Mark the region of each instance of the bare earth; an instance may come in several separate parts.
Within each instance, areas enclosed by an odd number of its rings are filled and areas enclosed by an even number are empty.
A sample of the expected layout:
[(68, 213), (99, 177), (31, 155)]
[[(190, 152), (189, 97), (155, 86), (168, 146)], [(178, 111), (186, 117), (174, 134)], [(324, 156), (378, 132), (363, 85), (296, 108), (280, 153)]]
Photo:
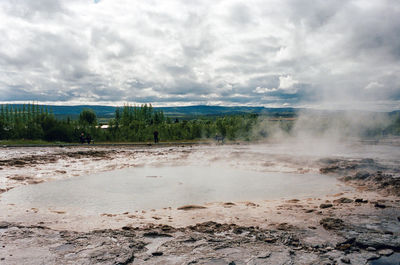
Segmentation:
[[(331, 264), (366, 264), (379, 258), (392, 260), (393, 264), (398, 264), (400, 247), (400, 182), (399, 174), (400, 150), (399, 140), (371, 144), (355, 143), (342, 148), (313, 143), (308, 146), (289, 144), (226, 145), (122, 147), (89, 147), (9, 148), (5, 147), (0, 149), (0, 264)], [(129, 167), (157, 166), (198, 165), (206, 166), (220, 164), (233, 168), (269, 172), (324, 173), (340, 179), (340, 193), (324, 195), (318, 198), (284, 198), (275, 200), (212, 202), (202, 205), (183, 205), (177, 208), (156, 209), (118, 214), (106, 213), (95, 215), (79, 211), (50, 208), (26, 208), (13, 204), (6, 204), (1, 201), (1, 196), (9, 190), (22, 185), (29, 185)]]

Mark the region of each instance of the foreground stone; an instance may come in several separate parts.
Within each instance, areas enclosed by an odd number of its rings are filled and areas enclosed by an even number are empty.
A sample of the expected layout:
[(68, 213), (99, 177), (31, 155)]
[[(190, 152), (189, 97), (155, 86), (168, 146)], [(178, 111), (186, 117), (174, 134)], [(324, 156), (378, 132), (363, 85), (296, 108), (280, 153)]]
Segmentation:
[[(329, 224), (334, 237), (342, 238), (342, 242), (334, 242), (316, 243), (308, 239), (316, 236), (312, 231), (263, 229), (251, 226), (247, 227), (230, 224), (223, 224), (210, 221), (183, 228), (176, 228), (166, 225), (149, 225), (143, 228), (139, 228), (126, 226), (120, 229), (112, 230), (108, 229), (85, 232), (58, 231), (40, 226), (23, 226), (16, 224), (1, 222), (0, 255), (2, 264), (136, 264), (344, 264), (364, 264), (369, 260), (384, 255), (390, 255), (394, 249), (400, 249), (400, 240), (398, 236), (348, 224), (344, 225), (342, 220), (335, 218), (323, 218), (321, 223), (324, 227)], [(379, 249), (378, 253), (369, 250), (373, 249)]]

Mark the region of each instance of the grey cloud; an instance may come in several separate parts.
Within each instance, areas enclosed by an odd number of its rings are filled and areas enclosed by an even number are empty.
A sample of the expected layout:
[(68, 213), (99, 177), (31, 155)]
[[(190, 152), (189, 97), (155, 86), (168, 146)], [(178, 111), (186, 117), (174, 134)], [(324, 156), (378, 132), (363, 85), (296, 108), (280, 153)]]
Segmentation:
[(191, 102), (195, 102), (199, 104), (204, 104), (208, 101), (204, 99), (204, 98), (196, 96), (192, 96), (188, 95), (184, 97), (172, 96), (168, 97), (154, 96), (133, 96), (127, 97), (127, 100), (142, 103), (151, 103), (155, 102), (166, 103), (174, 103), (179, 102), (184, 103)]
[(45, 75), (52, 71), (57, 71), (59, 75), (71, 80), (80, 78), (88, 73), (85, 67), (88, 56), (86, 49), (79, 44), (66, 37), (45, 32), (40, 32), (33, 37), (29, 43), (24, 44), (25, 48), (15, 55), (10, 55), (6, 53), (0, 53), (0, 62), (7, 68), (13, 67), (14, 69), (21, 70), (39, 70)]
[(260, 87), (275, 88), (279, 87), (279, 76), (277, 75), (262, 75), (264, 76), (259, 76), (251, 79), (247, 82), (250, 87), (255, 87), (253, 88)]
[(4, 99), (0, 96), (0, 100), (15, 101), (34, 101), (32, 100), (39, 101), (66, 101), (70, 100), (74, 98), (70, 93), (62, 91), (44, 91), (46, 90), (39, 91), (35, 91), (20, 85), (16, 86), (11, 86), (11, 89), (7, 89), (7, 97), (8, 98)]
[(400, 75), (399, 71), (398, 73), (383, 76), (378, 79), (377, 82), (371, 82), (368, 84), (376, 84), (376, 86), (365, 86), (362, 92), (366, 99), (373, 100), (373, 99), (380, 100), (389, 99), (396, 100), (400, 100)]
[(41, 18), (49, 19), (53, 18), (58, 15), (67, 12), (63, 5), (63, 1), (59, 0), (42, 0), (38, 1), (24, 0), (14, 0), (10, 1), (7, 1), (4, 3), (5, 9), (9, 14), (26, 19), (43, 19)]
[[(348, 41), (352, 44), (352, 48), (351, 52), (357, 55), (365, 57), (380, 57), (386, 61), (398, 61), (400, 58), (400, 35), (395, 33), (400, 31), (400, 21), (398, 18), (399, 14), (400, 4), (393, 3), (393, 5), (387, 7), (373, 12), (355, 14), (360, 19), (360, 23), (350, 26), (352, 33)], [(378, 15), (383, 13), (385, 17)]]
[(125, 59), (134, 55), (134, 51), (135, 49), (134, 44), (130, 41), (122, 38), (118, 32), (112, 30), (108, 27), (99, 28), (94, 26), (91, 31), (91, 37), (90, 41), (92, 46), (97, 50), (101, 51), (102, 55), (107, 60), (113, 59), (116, 60), (120, 60)]
[(242, 26), (246, 26), (252, 23), (253, 22), (251, 9), (246, 5), (242, 3), (240, 3), (233, 5), (230, 10), (229, 19), (229, 20), (232, 24)]
[(155, 91), (173, 96), (180, 95), (186, 95), (190, 94), (199, 95), (204, 95), (208, 94), (212, 92), (211, 87), (207, 84), (199, 83), (194, 80), (187, 78), (189, 79), (181, 78), (183, 79), (176, 80), (175, 84), (172, 86), (163, 86), (155, 87)]
[(294, 84), (293, 87), (295, 92), (289, 92), (285, 90), (281, 89), (278, 89), (274, 91), (272, 91), (267, 95), (272, 97), (279, 98), (285, 100), (290, 100), (294, 102), (304, 101), (309, 102), (316, 102), (323, 99), (322, 98), (321, 96), (315, 88), (307, 84)]
[[(178, 102), (221, 102), (228, 104), (316, 104), (320, 102), (337, 100), (392, 101), (400, 100), (400, 35), (400, 2), (394, 1), (348, 1), (318, 0), (314, 1), (298, 0), (269, 1), (255, 0), (252, 4), (227, 1), (177, 1), (160, 9), (163, 2), (156, 0), (144, 3), (122, 0), (117, 3), (110, 1), (102, 1), (95, 6), (93, 2), (48, 0), (34, 1), (22, 0), (8, 1), (0, 2), (0, 16), (4, 20), (0, 26), (0, 81), (1, 101), (18, 100), (69, 101), (76, 100), (99, 101)], [(289, 76), (296, 80), (291, 88), (279, 89), (281, 76)]]
[[(194, 63), (198, 60), (204, 59), (211, 55), (216, 47), (217, 37), (213, 35), (211, 27), (207, 22), (207, 14), (203, 13), (202, 14), (190, 13), (187, 18), (183, 25), (185, 34), (181, 37), (180, 44), (187, 63)], [(188, 31), (191, 34), (186, 34)]]
[[(230, 62), (240, 64), (246, 64), (253, 65), (259, 63), (265, 63), (266, 60), (265, 56), (268, 54), (266, 54), (261, 51), (250, 50), (245, 53), (228, 55), (224, 59), (228, 60)], [(276, 49), (275, 52), (277, 51)]]
[(193, 75), (193, 71), (192, 70), (189, 66), (185, 65), (186, 66), (168, 65), (163, 66), (163, 67), (166, 71), (168, 73), (173, 76), (181, 77), (184, 76)]
[(139, 89), (144, 88), (153, 87), (157, 86), (157, 84), (153, 82), (142, 80), (141, 80), (137, 77), (131, 77), (133, 78), (128, 78), (124, 83), (123, 85), (128, 88), (135, 88)]
[(312, 30), (315, 30), (328, 24), (333, 17), (342, 9), (348, 5), (348, 1), (324, 0), (322, 1), (294, 0), (287, 1), (288, 9), (288, 13), (291, 20), (295, 25), (302, 25), (306, 26)]

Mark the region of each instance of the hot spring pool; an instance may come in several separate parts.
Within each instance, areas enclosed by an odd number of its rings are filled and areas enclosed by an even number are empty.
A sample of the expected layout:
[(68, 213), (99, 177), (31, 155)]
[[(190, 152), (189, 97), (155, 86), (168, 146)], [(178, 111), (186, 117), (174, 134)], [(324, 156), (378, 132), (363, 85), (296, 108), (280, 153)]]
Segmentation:
[(265, 200), (270, 199), (310, 197), (339, 192), (342, 188), (337, 185), (338, 181), (333, 177), (317, 174), (301, 174), (249, 171), (218, 167), (205, 167), (184, 166), (180, 167), (157, 167), (131, 168), (73, 178), (64, 180), (59, 180), (33, 185), (29, 185), (16, 188), (4, 193), (1, 197), (2, 203), (12, 203), (18, 206), (41, 208), (73, 209), (73, 208), (95, 213), (120, 213), (128, 211), (174, 207), (190, 204), (202, 204), (208, 202), (225, 201)]

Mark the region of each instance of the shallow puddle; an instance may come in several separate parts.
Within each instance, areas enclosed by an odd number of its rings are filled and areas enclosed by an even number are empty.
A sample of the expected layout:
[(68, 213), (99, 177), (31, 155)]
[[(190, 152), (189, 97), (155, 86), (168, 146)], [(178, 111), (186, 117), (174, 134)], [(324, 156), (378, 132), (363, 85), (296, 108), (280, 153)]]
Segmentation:
[(299, 174), (249, 171), (218, 167), (186, 167), (178, 167), (132, 168), (49, 182), (33, 185), (21, 186), (3, 194), (1, 198), (2, 203), (10, 203), (25, 207), (67, 209), (73, 208), (95, 213), (119, 213), (147, 209), (157, 209), (167, 207), (176, 207), (189, 204), (202, 204), (206, 202), (260, 200), (286, 198), (314, 197), (338, 192), (343, 189), (338, 186), (338, 181), (333, 177), (316, 174)]
[(369, 264), (372, 265), (400, 265), (400, 253), (395, 253), (389, 256), (383, 256), (378, 259), (370, 261)]

